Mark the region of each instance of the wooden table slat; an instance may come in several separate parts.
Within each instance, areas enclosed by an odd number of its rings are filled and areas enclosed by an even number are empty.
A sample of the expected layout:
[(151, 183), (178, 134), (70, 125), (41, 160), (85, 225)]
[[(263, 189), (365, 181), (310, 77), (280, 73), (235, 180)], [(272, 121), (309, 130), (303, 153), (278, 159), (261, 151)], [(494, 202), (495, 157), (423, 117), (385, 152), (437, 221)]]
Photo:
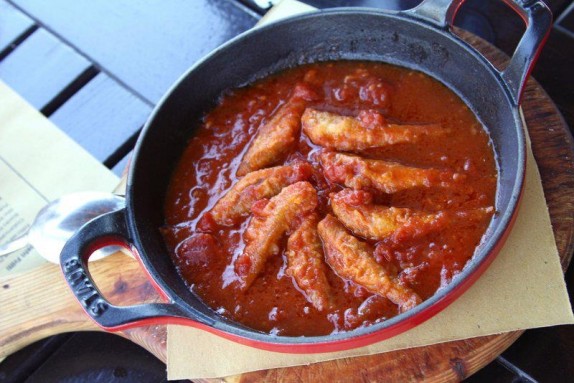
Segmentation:
[(71, 48), (60, 41), (53, 35), (42, 29), (38, 29), (28, 37), (4, 59), (0, 63), (0, 78), (17, 92), (33, 106), (38, 109), (42, 109), (83, 72), (89, 68), (91, 64)]
[(0, 0), (0, 52), (4, 51), (7, 48), (32, 26), (34, 25), (33, 20), (26, 16), (4, 0)]
[(174, 0), (167, 2), (157, 0), (138, 3), (136, 8), (131, 0), (122, 0), (105, 2), (88, 0), (53, 0), (49, 1), (15, 0), (16, 4), (35, 17), (41, 20), (45, 26), (66, 41), (73, 45), (110, 74), (154, 105), (174, 81), (189, 67), (220, 44), (253, 26), (257, 19), (228, 0)]
[(104, 162), (113, 155), (123, 143), (129, 140), (143, 125), (151, 110), (149, 105), (131, 93), (105, 74), (99, 74), (71, 98), (60, 108), (50, 116), (50, 120), (53, 122), (101, 162)]

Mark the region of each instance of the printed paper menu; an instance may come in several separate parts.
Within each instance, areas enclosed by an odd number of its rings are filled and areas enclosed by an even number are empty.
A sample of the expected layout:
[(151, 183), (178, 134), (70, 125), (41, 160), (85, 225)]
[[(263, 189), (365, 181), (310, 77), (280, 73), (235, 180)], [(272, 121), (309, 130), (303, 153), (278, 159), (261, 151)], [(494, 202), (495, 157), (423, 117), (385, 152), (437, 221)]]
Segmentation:
[[(51, 201), (65, 194), (80, 191), (112, 191), (118, 184), (119, 178), (24, 100), (0, 80), (0, 244), (8, 243), (24, 234), (40, 209)], [(0, 277), (13, 273), (25, 271), (46, 262), (30, 245), (7, 256), (0, 257)]]

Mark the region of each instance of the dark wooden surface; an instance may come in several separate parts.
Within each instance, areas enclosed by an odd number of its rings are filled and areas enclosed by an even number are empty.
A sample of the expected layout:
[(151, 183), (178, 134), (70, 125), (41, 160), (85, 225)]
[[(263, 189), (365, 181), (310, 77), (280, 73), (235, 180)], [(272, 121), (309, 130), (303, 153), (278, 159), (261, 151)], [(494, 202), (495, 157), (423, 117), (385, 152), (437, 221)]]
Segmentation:
[[(253, 25), (265, 11), (248, 0), (149, 1), (137, 4), (128, 0), (110, 2), (83, 0), (56, 0), (43, 2), (32, 0), (0, 0), (0, 77), (74, 138), (102, 162), (119, 174), (124, 168), (138, 132), (153, 106), (169, 86), (191, 64), (218, 45)], [(46, 381), (165, 381), (164, 366), (160, 363), (152, 364), (148, 352), (112, 335), (77, 333), (49, 338), (12, 355), (0, 364), (0, 382), (40, 381), (38, 377), (46, 377)], [(491, 364), (471, 377), (469, 381), (512, 382), (521, 381), (570, 381), (574, 375), (574, 365), (571, 356), (574, 351), (574, 330), (572, 326), (527, 331), (517, 342)], [(574, 126), (574, 12), (569, 1), (548, 0), (557, 20), (534, 74), (562, 112), (569, 126)], [(457, 19), (457, 24), (486, 39), (509, 54), (523, 29), (518, 19), (497, 1), (468, 0)], [(315, 6), (363, 5), (397, 9), (414, 5), (418, 1), (328, 1), (314, 0), (307, 2)], [(566, 278), (571, 298), (574, 273), (571, 266)], [(108, 365), (93, 363), (98, 360), (108, 360)], [(89, 351), (85, 346), (85, 340), (90, 342)], [(149, 368), (142, 373), (142, 365)]]

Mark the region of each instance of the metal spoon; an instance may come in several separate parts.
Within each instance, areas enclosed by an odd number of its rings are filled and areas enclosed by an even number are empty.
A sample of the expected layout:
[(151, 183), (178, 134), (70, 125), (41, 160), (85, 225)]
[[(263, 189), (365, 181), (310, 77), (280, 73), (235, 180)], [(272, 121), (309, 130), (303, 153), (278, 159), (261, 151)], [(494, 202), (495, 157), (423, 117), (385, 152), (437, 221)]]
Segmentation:
[[(11, 242), (0, 247), (0, 256), (4, 256), (23, 248), (28, 244), (32, 245), (43, 258), (54, 263), (59, 263), (60, 253), (66, 242), (81, 226), (97, 216), (125, 207), (125, 199), (112, 193), (98, 192), (80, 192), (66, 195), (53, 201), (40, 210), (27, 233)], [(97, 251), (90, 257), (90, 261), (104, 257), (120, 250), (119, 246), (107, 246)]]

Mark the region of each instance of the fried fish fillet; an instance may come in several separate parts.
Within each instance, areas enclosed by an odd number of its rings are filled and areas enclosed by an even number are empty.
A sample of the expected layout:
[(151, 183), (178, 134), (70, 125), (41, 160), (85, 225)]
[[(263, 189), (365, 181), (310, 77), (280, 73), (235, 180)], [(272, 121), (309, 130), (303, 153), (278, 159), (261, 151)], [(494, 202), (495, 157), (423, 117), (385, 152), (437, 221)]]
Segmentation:
[(365, 238), (378, 241), (393, 235), (401, 237), (415, 237), (444, 228), (447, 224), (446, 213), (442, 212), (432, 213), (406, 208), (389, 207), (374, 204), (372, 200), (372, 194), (368, 192), (359, 190), (345, 189), (339, 192), (330, 194), (332, 211), (342, 223), (355, 234)]
[(405, 166), (397, 163), (380, 160), (368, 159), (357, 156), (325, 151), (320, 154), (321, 164), (324, 170), (324, 175), (330, 182), (343, 184), (347, 187), (355, 189), (374, 189), (389, 194), (416, 187), (428, 187), (446, 186), (455, 179), (463, 179), (463, 175), (450, 171), (431, 168), (420, 168)]
[(329, 214), (318, 224), (318, 231), (324, 245), (326, 261), (335, 272), (341, 277), (352, 281), (362, 286), (371, 292), (387, 298), (394, 303), (398, 305), (401, 312), (407, 311), (422, 302), (421, 298), (411, 289), (401, 284), (397, 277), (392, 277), (374, 260), (371, 247), (347, 232), (344, 226), (333, 216)]
[(310, 138), (312, 142), (325, 148), (344, 151), (358, 151), (367, 149), (378, 148), (401, 143), (416, 143), (424, 136), (442, 136), (448, 131), (438, 124), (416, 125), (400, 125), (387, 123), (381, 115), (374, 111), (364, 111), (357, 117), (351, 117), (318, 110), (308, 107), (303, 114), (301, 120), (303, 132)]
[(258, 275), (263, 271), (265, 264), (269, 257), (280, 253), (280, 241), (287, 232), (293, 229), (299, 218), (314, 211), (318, 203), (316, 190), (310, 183), (302, 181), (284, 188), (280, 193), (268, 200), (261, 200), (252, 206), (253, 216), (244, 233), (245, 247), (244, 252), (235, 261), (235, 270), (242, 284), (243, 291), (249, 288)]
[(260, 170), (249, 173), (235, 184), (227, 193), (224, 197), (220, 199), (209, 213), (215, 222), (223, 226), (231, 226), (237, 223), (239, 219), (248, 215), (253, 204), (260, 199), (272, 197), (280, 192), (283, 188), (296, 182), (307, 180), (313, 174), (313, 168), (309, 163), (303, 162), (299, 162), (292, 165), (280, 166)]
[(306, 84), (302, 83), (295, 87), (292, 94), (285, 104), (280, 107), (268, 122), (261, 126), (251, 145), (241, 161), (236, 174), (239, 176), (243, 176), (250, 172), (271, 166), (284, 159), (288, 153), (296, 144), (299, 136), (301, 115), (304, 111), (306, 106), (306, 102), (312, 100), (316, 97), (312, 90)]
[(317, 231), (317, 225), (319, 221), (319, 217), (316, 212), (306, 216), (301, 224), (291, 235), (288, 240), (287, 247), (287, 263), (286, 274), (292, 277), (295, 281), (298, 287), (302, 290), (309, 301), (319, 312), (331, 306), (332, 302), (331, 288), (326, 275), (327, 269), (324, 259), (322, 244)]

